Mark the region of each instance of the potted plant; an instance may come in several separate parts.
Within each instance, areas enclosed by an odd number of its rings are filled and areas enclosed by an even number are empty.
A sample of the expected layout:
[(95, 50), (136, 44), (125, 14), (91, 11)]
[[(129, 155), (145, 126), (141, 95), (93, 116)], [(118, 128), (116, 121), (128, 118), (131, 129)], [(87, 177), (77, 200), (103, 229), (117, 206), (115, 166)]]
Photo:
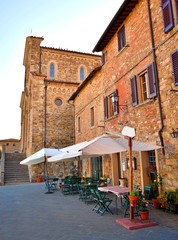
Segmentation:
[(129, 197), (130, 205), (133, 207), (137, 206), (139, 201), (140, 194), (138, 190), (134, 189), (130, 192), (130, 193), (128, 197)]
[(156, 167), (152, 166), (149, 166), (148, 176), (151, 178), (152, 175), (152, 179), (155, 179), (151, 181), (150, 185), (152, 189), (152, 202), (155, 209), (159, 209), (161, 205), (158, 197), (159, 195), (159, 187), (163, 186), (162, 185), (162, 177), (161, 175), (157, 173)]
[(139, 212), (141, 219), (141, 220), (145, 220), (149, 219), (149, 212), (148, 207), (148, 203), (144, 198), (140, 201), (139, 206)]
[(174, 191), (170, 190), (168, 190), (164, 191), (162, 195), (158, 196), (160, 197), (158, 198), (161, 204), (161, 207), (167, 211), (175, 213), (178, 213), (178, 189)]
[(36, 182), (39, 182), (37, 183), (42, 182), (42, 176), (37, 176), (36, 178)]

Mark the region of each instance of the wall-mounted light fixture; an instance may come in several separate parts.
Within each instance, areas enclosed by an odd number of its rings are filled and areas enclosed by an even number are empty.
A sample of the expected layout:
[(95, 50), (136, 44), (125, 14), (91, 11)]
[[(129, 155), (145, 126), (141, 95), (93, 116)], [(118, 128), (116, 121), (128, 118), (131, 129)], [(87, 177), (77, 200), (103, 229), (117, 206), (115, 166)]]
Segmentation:
[(117, 103), (118, 108), (123, 111), (128, 111), (128, 106), (126, 105), (120, 105), (119, 102), (119, 97), (117, 91), (116, 91), (112, 93), (112, 95), (111, 99), (113, 104), (116, 105)]
[(122, 170), (125, 171), (126, 171), (128, 166), (127, 159), (125, 158), (123, 158), (122, 163)]
[(119, 99), (117, 92), (115, 92), (117, 91), (113, 92), (111, 99), (112, 99), (112, 103), (118, 102), (118, 97)]
[(172, 130), (171, 134), (170, 132), (172, 138), (177, 138), (178, 136), (178, 127), (176, 132), (173, 128)]
[[(136, 157), (132, 157), (132, 166), (133, 170), (137, 170), (137, 161)], [(129, 159), (127, 159), (128, 161), (128, 168), (130, 168)]]

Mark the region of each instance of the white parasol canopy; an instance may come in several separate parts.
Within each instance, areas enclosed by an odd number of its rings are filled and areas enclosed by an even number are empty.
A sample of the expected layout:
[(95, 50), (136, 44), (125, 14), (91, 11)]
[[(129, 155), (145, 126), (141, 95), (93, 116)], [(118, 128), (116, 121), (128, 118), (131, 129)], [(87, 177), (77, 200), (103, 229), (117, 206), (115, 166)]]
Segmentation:
[[(123, 138), (125, 136), (119, 137), (113, 136), (111, 135), (105, 134), (103, 135), (95, 138), (90, 141), (89, 141), (87, 146), (81, 149), (83, 154), (95, 154), (99, 155), (110, 154), (114, 153), (127, 151), (129, 150), (128, 141), (127, 139)], [(147, 143), (133, 140), (132, 143), (132, 150), (135, 151), (148, 151), (163, 148), (160, 146), (154, 145)]]
[(44, 162), (45, 162), (45, 157), (53, 156), (59, 154), (65, 154), (58, 149), (48, 148), (44, 148), (35, 153), (31, 155), (25, 159), (20, 162), (20, 164), (25, 165), (31, 165), (38, 164)]
[(60, 151), (64, 154), (58, 154), (52, 157), (48, 158), (48, 162), (55, 162), (72, 160), (77, 157), (80, 157), (80, 159), (88, 158), (89, 157), (95, 156), (97, 155), (83, 154), (84, 153), (80, 150), (82, 149), (88, 145), (90, 143), (86, 141), (85, 141), (77, 144), (76, 144), (60, 149)]

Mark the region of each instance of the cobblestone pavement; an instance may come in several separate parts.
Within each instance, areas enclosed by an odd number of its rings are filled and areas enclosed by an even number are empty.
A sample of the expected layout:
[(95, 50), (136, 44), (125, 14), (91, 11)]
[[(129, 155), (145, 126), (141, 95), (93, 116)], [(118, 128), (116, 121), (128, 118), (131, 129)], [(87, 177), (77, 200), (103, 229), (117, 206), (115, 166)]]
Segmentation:
[[(79, 200), (77, 195), (70, 195), (64, 196), (59, 189), (52, 194), (45, 194), (46, 190), (43, 183), (35, 183), (31, 184), (26, 184), (6, 186), (0, 186), (0, 240), (37, 240), (41, 239), (46, 240), (114, 240), (127, 240), (125, 239), (134, 240), (134, 239), (143, 240), (178, 240), (178, 214), (165, 213), (161, 210), (150, 209), (150, 218), (158, 223), (157, 226), (135, 230), (129, 230), (116, 223), (116, 219), (123, 218), (123, 211), (120, 209), (118, 215), (106, 213), (102, 216), (92, 211), (93, 204), (87, 205)], [(113, 204), (113, 211), (115, 208)]]

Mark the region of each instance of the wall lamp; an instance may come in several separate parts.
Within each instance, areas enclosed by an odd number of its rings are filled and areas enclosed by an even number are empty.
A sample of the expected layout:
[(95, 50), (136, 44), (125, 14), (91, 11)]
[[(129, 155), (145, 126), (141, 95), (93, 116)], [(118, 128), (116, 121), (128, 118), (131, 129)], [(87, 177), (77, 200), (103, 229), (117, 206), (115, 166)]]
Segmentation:
[(128, 111), (128, 109), (127, 105), (120, 105), (119, 102), (119, 97), (117, 93), (118, 92), (113, 92), (111, 98), (112, 102), (114, 105), (117, 104), (118, 108), (123, 111)]
[(172, 130), (171, 134), (170, 132), (172, 138), (177, 138), (178, 136), (178, 127), (176, 132), (173, 128)]

